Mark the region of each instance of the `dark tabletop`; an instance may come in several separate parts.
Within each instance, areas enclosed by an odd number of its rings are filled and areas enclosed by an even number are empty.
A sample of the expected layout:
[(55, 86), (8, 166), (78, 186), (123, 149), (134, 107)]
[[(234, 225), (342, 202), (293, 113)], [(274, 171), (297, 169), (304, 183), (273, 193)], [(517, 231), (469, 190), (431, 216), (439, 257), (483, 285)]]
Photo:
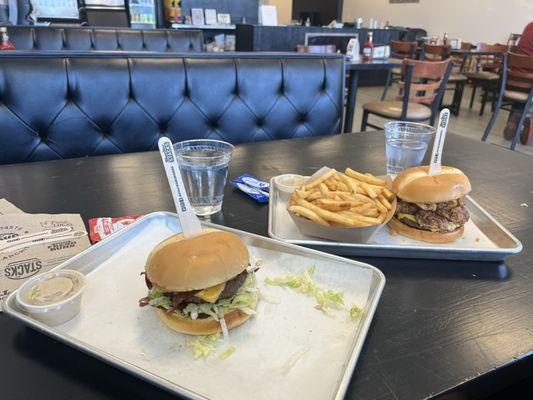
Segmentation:
[(347, 70), (376, 70), (389, 69), (402, 66), (402, 60), (394, 59), (376, 59), (369, 61), (363, 61), (361, 59), (357, 60), (346, 60), (345, 65)]
[(475, 49), (468, 50), (464, 49), (452, 49), (451, 52), (453, 54), (463, 56), (480, 56), (497, 55), (505, 53), (505, 51), (479, 51)]
[[(423, 399), (446, 391), (477, 398), (524, 378), (533, 371), (533, 183), (531, 157), (488, 144), (448, 134), (443, 162), (463, 169), (472, 181), (474, 198), (523, 242), (523, 253), (508, 259), (507, 264), (373, 258), (361, 259), (380, 268), (386, 274), (387, 282), (348, 392), (348, 399)], [(0, 194), (28, 213), (81, 213), (84, 219), (96, 216), (119, 216), (174, 209), (158, 153), (152, 152), (5, 166), (0, 167)], [(0, 353), (3, 367), (0, 376), (0, 399), (171, 399), (171, 395), (101, 362), (53, 340), (1, 314), (0, 319)], [(278, 174), (290, 172), (310, 174), (323, 165), (342, 169), (347, 166), (376, 173), (384, 173), (384, 139), (382, 133), (370, 132), (365, 134), (343, 135), (312, 139), (256, 143), (237, 147), (230, 168), (230, 178), (248, 172), (265, 179)], [(223, 212), (213, 221), (266, 236), (268, 207), (258, 204), (228, 186), (226, 190)]]

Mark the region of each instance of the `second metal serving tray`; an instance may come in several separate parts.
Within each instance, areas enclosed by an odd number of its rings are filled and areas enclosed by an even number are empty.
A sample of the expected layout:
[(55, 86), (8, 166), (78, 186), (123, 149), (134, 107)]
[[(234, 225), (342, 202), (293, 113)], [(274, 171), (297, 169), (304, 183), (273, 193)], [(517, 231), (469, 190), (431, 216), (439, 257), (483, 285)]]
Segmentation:
[[(248, 246), (252, 264), (260, 260), (262, 265), (256, 273), (261, 296), (255, 315), (243, 325), (230, 331), (230, 341), (217, 343), (217, 353), (205, 359), (195, 360), (187, 344), (192, 337), (174, 332), (163, 325), (152, 307), (139, 308), (137, 301), (148, 293), (143, 277), (138, 274), (144, 269), (147, 256), (158, 242), (181, 230), (176, 214), (160, 212), (148, 215), (57, 267), (78, 270), (86, 276), (87, 282), (80, 314), (67, 323), (52, 327), (32, 319), (17, 308), (14, 291), (4, 302), (6, 314), (37, 330), (158, 386), (191, 399), (295, 399), (310, 400), (343, 399), (385, 283), (384, 275), (373, 266), (224, 227), (206, 224), (239, 235)], [(343, 291), (346, 308), (354, 303), (363, 309), (356, 321), (350, 321), (344, 307), (334, 310), (335, 318), (316, 309), (316, 298), (286, 288), (265, 285), (265, 278), (287, 273), (298, 273), (315, 266), (314, 281), (325, 288)], [(235, 353), (223, 361), (218, 355), (231, 345), (236, 347)]]
[(278, 190), (273, 178), (270, 182), (270, 191), (268, 233), (270, 237), (289, 243), (301, 245), (322, 251), (345, 256), (364, 256), (439, 259), (491, 261), (500, 261), (509, 255), (519, 253), (522, 249), (522, 243), (469, 196), (466, 197), (466, 205), (470, 213), (470, 219), (465, 226), (465, 234), (454, 243), (446, 244), (434, 244), (421, 242), (404, 237), (391, 235), (386, 227), (367, 243), (343, 243), (303, 235), (292, 220), (287, 210), (288, 195)]

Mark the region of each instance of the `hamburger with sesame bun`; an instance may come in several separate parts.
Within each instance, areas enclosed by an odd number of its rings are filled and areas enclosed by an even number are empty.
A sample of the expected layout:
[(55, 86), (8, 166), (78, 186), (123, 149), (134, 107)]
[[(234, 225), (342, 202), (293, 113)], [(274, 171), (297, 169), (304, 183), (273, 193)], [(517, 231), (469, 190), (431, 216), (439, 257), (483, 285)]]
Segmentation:
[(457, 168), (442, 166), (440, 175), (428, 175), (429, 166), (421, 166), (408, 169), (396, 177), (392, 185), (392, 191), (398, 196), (397, 208), (394, 216), (389, 223), (389, 227), (396, 233), (421, 241), (435, 243), (450, 243), (463, 236), (465, 223), (469, 220), (469, 213), (465, 206), (465, 197), (471, 190), (471, 185), (466, 175)]
[(234, 328), (244, 323), (254, 314), (259, 293), (256, 287), (255, 273), (248, 271), (250, 260), (247, 247), (237, 235), (229, 232), (211, 229), (203, 229), (202, 234), (186, 240), (182, 234), (176, 234), (159, 243), (148, 256), (144, 274), (149, 293), (138, 302), (141, 307), (149, 305), (155, 308), (159, 317), (167, 327), (178, 332), (194, 335), (207, 335)]

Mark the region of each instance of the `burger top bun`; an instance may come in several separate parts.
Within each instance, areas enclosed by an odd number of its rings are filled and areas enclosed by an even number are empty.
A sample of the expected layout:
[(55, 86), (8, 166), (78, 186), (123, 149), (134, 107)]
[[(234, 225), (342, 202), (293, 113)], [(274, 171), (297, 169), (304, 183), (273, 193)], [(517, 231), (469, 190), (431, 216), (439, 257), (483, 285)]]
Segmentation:
[(229, 280), (245, 270), (249, 264), (249, 255), (247, 247), (241, 239), (233, 233), (211, 229), (203, 229), (201, 235), (185, 240), (183, 234), (176, 234), (159, 243), (151, 252), (146, 262), (146, 273), (149, 280), (157, 287), (166, 292), (174, 291), (178, 292), (203, 289), (220, 284)]
[(462, 197), (471, 191), (471, 185), (469, 180), (465, 174), (460, 170), (456, 168), (444, 166), (441, 167), (441, 174), (435, 175), (428, 175), (429, 166), (421, 166), (408, 169), (396, 177), (392, 185), (392, 191), (402, 200), (412, 203), (437, 203), (450, 201)]

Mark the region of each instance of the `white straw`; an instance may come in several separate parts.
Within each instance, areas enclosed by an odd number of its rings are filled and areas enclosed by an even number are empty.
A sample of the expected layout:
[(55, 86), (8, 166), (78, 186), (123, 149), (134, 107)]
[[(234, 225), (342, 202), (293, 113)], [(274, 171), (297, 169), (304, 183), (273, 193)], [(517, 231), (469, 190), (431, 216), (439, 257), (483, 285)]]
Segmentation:
[(158, 142), (160, 153), (169, 184), (184, 236), (188, 238), (196, 236), (201, 233), (201, 225), (200, 221), (194, 213), (187, 195), (171, 141), (167, 137), (162, 137)]
[(436, 175), (441, 173), (441, 160), (443, 148), (447, 130), (450, 113), (449, 109), (445, 108), (440, 113), (438, 123), (437, 131), (433, 146), (429, 169), (429, 175)]

